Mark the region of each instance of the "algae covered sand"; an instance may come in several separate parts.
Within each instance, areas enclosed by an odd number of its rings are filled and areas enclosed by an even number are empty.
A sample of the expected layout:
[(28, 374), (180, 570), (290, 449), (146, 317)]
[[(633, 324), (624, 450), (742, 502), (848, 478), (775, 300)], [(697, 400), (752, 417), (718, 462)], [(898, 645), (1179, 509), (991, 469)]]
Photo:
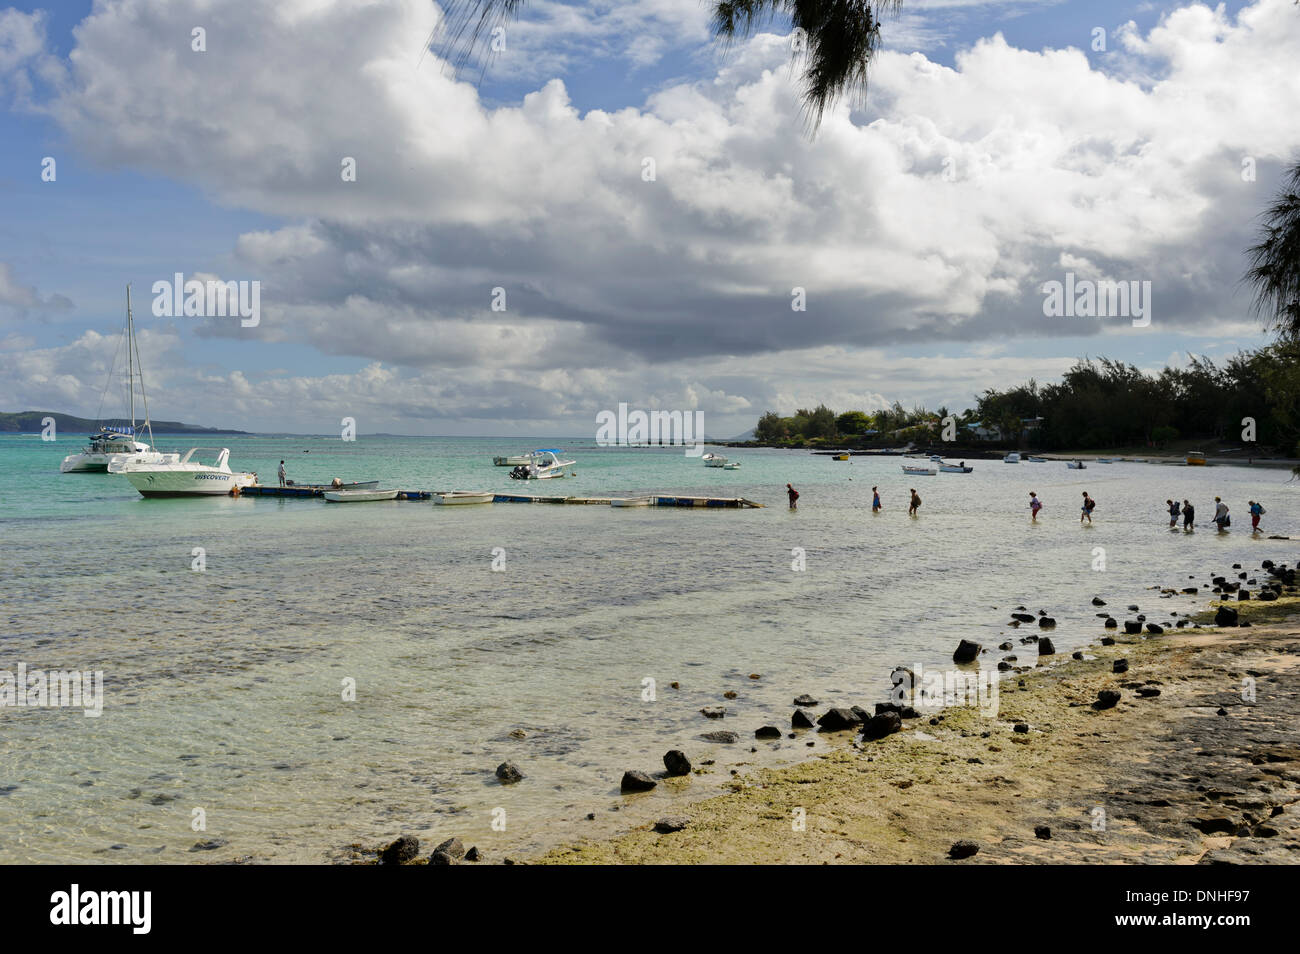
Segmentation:
[[(732, 792), (692, 804), (681, 793), (654, 792), (627, 799), (626, 813), (639, 819), (675, 814), (690, 820), (683, 830), (660, 834), (648, 823), (631, 831), (549, 852), (534, 863), (947, 863), (954, 842), (975, 842), (979, 852), (962, 863), (1297, 863), (1300, 855), (1300, 600), (1286, 598), (1242, 613), (1255, 616), (1252, 627), (1171, 632), (1160, 637), (1116, 636), (1117, 642), (1003, 682), (996, 714), (983, 715), (974, 708), (946, 709), (936, 725), (926, 718), (905, 720), (903, 731), (878, 741), (857, 741), (844, 731), (842, 747), (800, 765), (735, 778)], [(1095, 709), (1098, 692), (1109, 688), (1122, 694), (1114, 708)], [(1119, 659), (1128, 660), (1128, 672), (1112, 672)]]

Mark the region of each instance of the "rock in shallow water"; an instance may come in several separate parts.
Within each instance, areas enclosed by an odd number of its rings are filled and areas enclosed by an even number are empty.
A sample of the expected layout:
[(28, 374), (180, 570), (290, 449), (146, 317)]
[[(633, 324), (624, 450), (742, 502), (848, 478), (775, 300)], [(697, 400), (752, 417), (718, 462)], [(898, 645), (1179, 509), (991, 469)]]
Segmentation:
[(954, 662), (962, 663), (974, 661), (978, 656), (981, 650), (981, 645), (962, 638), (959, 644), (953, 655)]
[(682, 816), (667, 816), (656, 821), (652, 829), (658, 833), (664, 834), (677, 832), (682, 830), (689, 825), (689, 819)]
[(513, 784), (523, 779), (524, 775), (514, 763), (508, 761), (502, 763), (496, 768), (495, 773), (496, 778), (504, 784)]
[(649, 791), (657, 786), (657, 782), (646, 773), (638, 771), (625, 771), (621, 781), (620, 790), (625, 793), (630, 792), (636, 792)]
[(400, 864), (414, 859), (419, 854), (419, 840), (413, 836), (406, 835), (398, 838), (383, 850), (380, 856), (380, 864)]
[(689, 775), (692, 770), (692, 765), (685, 753), (680, 750), (669, 750), (663, 757), (663, 762), (669, 776), (682, 776)]

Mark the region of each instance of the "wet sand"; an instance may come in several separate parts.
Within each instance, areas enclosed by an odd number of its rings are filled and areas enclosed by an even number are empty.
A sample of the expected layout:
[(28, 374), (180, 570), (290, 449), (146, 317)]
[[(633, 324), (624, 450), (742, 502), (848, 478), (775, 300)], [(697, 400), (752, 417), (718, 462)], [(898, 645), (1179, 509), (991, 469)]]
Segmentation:
[[(1170, 630), (1158, 637), (1111, 632), (1115, 645), (1090, 647), (1079, 661), (1063, 655), (1003, 682), (997, 714), (985, 715), (973, 708), (947, 708), (937, 726), (926, 717), (903, 720), (903, 730), (878, 741), (862, 741), (851, 731), (837, 733), (843, 744), (801, 765), (737, 776), (726, 794), (692, 802), (690, 779), (675, 779), (646, 794), (625, 797), (618, 816), (625, 830), (611, 836), (604, 818), (591, 839), (521, 862), (550, 864), (697, 863), (1152, 863), (1300, 863), (1300, 598), (1289, 593), (1274, 603), (1228, 601), (1251, 627)], [(976, 842), (979, 852), (966, 860), (949, 862), (949, 851), (958, 840)], [(659, 834), (652, 825), (667, 815), (689, 820), (681, 831)], [(1094, 709), (1099, 690), (1122, 694), (1114, 708)], [(1129, 661), (1126, 674), (1111, 671), (1119, 658)], [(727, 770), (697, 765), (696, 773)]]

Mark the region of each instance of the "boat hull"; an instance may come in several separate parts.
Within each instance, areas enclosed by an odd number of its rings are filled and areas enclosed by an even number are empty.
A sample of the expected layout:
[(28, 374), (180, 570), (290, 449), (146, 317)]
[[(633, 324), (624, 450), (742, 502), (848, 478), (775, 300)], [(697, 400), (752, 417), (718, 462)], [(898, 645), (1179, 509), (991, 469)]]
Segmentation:
[(60, 466), (60, 472), (65, 473), (107, 473), (109, 460), (111, 455), (78, 453), (65, 457)]
[(176, 497), (229, 495), (233, 491), (252, 485), (255, 481), (254, 475), (243, 473), (219, 473), (200, 471), (129, 471), (124, 474), (133, 487), (144, 497)]
[(356, 502), (368, 502), (394, 500), (398, 494), (398, 490), (331, 490), (325, 492), (323, 496), (327, 502), (339, 503)]
[(491, 492), (474, 493), (468, 492), (452, 492), (454, 493), (434, 494), (433, 503), (440, 505), (468, 505), (489, 504), (493, 502), (495, 494)]
[(915, 468), (903, 466), (903, 472), (910, 476), (932, 476), (937, 475), (938, 470), (930, 468)]

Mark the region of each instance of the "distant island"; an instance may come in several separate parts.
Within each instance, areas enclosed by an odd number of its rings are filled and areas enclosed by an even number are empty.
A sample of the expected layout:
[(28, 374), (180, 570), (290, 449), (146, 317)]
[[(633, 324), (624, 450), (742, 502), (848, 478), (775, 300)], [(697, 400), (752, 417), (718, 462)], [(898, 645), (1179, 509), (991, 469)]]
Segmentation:
[[(65, 433), (82, 432), (89, 434), (97, 430), (102, 422), (52, 411), (25, 411), (16, 413), (0, 412), (0, 433), (38, 433), (42, 431), (44, 418), (53, 418), (57, 429)], [(172, 421), (156, 421), (150, 421), (153, 432), (157, 434), (214, 433), (243, 435), (249, 432), (225, 428), (215, 428)]]

